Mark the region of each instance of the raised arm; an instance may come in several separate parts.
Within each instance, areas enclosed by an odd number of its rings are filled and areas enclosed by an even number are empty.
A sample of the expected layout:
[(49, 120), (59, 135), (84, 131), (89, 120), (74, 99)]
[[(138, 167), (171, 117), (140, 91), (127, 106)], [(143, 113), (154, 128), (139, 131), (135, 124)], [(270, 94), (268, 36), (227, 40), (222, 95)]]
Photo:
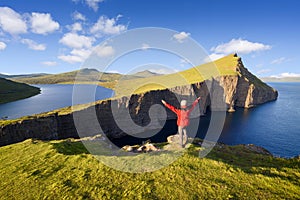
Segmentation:
[(201, 98), (202, 97), (198, 97), (193, 103), (190, 109), (189, 108), (189, 112), (193, 112), (192, 111), (195, 107)]
[(177, 114), (178, 110), (173, 106), (167, 103), (163, 100), (160, 101), (164, 104), (162, 105), (164, 105), (169, 109), (175, 113)]

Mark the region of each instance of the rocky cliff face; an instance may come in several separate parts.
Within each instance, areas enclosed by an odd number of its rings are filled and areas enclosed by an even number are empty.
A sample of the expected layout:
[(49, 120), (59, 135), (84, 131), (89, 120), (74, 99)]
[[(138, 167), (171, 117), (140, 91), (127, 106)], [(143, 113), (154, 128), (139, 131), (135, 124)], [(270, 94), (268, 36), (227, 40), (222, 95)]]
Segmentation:
[(61, 115), (57, 113), (41, 117), (37, 116), (32, 119), (18, 121), (0, 126), (0, 146), (6, 145), (22, 141), (29, 138), (36, 138), (45, 140), (52, 139), (62, 139), (72, 137), (77, 137), (90, 136), (103, 133), (112, 138), (119, 138), (123, 136), (127, 133), (134, 134), (145, 131), (162, 127), (165, 119), (176, 119), (175, 114), (155, 104), (161, 105), (161, 100), (163, 99), (177, 107), (181, 99), (187, 99), (190, 104), (197, 96), (201, 96), (198, 109), (193, 113), (191, 117), (196, 117), (207, 112), (207, 109), (233, 112), (235, 107), (240, 107), (249, 108), (270, 101), (276, 100), (278, 95), (277, 91), (261, 81), (249, 72), (243, 65), (240, 58), (236, 67), (236, 75), (229, 75), (216, 77), (205, 81), (176, 87), (163, 90), (150, 91), (140, 94), (135, 94), (130, 97), (124, 97), (113, 100), (105, 100), (100, 102), (95, 105), (73, 113)]

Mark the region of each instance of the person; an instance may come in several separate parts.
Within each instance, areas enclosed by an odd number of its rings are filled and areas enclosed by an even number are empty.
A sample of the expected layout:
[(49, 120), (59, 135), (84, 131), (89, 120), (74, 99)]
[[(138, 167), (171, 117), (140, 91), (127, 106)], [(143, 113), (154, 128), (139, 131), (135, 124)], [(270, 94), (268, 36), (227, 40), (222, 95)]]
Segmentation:
[(195, 107), (199, 101), (201, 97), (198, 97), (193, 103), (189, 109), (187, 106), (187, 102), (186, 100), (182, 100), (180, 104), (180, 108), (179, 109), (167, 103), (163, 100), (161, 100), (164, 106), (165, 106), (172, 111), (177, 115), (177, 122), (179, 138), (180, 144), (182, 148), (184, 147), (183, 140), (184, 137), (187, 137), (187, 133), (186, 129), (190, 122), (189, 118), (190, 114)]

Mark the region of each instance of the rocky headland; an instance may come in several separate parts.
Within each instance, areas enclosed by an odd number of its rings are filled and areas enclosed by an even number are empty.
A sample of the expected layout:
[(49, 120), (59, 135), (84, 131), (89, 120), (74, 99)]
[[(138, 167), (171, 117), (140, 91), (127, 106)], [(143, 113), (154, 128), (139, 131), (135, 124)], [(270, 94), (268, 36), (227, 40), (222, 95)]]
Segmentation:
[[(161, 127), (165, 111), (162, 109), (157, 109), (158, 111), (153, 114), (149, 113), (150, 108), (156, 104), (161, 104), (161, 100), (164, 99), (175, 106), (179, 106), (179, 99), (187, 99), (190, 104), (196, 97), (201, 96), (201, 100), (199, 104), (200, 114), (206, 113), (208, 109), (213, 110), (221, 110), (230, 112), (234, 112), (236, 107), (249, 108), (271, 101), (276, 100), (278, 95), (277, 91), (263, 82), (248, 71), (243, 64), (241, 58), (236, 55), (230, 55), (215, 62), (219, 69), (230, 66), (230, 73), (225, 72), (218, 76), (205, 79), (194, 80), (187, 84), (174, 86), (175, 87), (145, 90), (131, 95), (126, 94), (117, 96), (111, 99), (103, 100), (89, 106), (85, 106), (81, 109), (74, 111), (69, 108), (69, 112), (54, 111), (48, 114), (42, 114), (9, 121), (0, 121), (0, 146), (16, 143), (31, 138), (35, 138), (45, 140), (71, 138), (69, 137), (79, 138), (78, 132), (81, 132), (80, 137), (86, 137), (104, 133), (106, 135), (111, 138), (120, 138), (126, 134), (120, 124), (131, 126), (132, 125), (127, 123), (128, 119), (123, 117), (124, 116), (129, 116), (134, 124), (140, 127), (139, 132), (149, 129), (153, 129)], [(74, 116), (84, 116), (82, 123), (84, 125), (78, 130), (75, 125)], [(167, 111), (166, 120), (177, 118), (172, 112)], [(95, 123), (100, 123), (101, 131), (95, 127)], [(97, 117), (95, 122), (95, 116), (90, 113), (95, 113)], [(117, 120), (114, 112), (118, 112)], [(165, 76), (157, 76), (160, 78)], [(197, 112), (194, 117), (197, 117)]]

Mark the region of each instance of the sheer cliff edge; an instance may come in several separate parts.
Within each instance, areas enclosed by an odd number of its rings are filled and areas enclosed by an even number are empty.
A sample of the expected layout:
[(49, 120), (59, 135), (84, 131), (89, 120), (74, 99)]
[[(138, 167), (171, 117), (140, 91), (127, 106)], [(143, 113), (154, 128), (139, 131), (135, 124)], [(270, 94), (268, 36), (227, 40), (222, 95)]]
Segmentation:
[[(98, 134), (105, 134), (111, 138), (119, 138), (126, 135), (124, 129), (119, 125), (130, 126), (128, 116), (133, 124), (140, 128), (134, 132), (129, 134), (137, 134), (148, 129), (156, 129), (161, 127), (165, 110), (160, 108), (156, 113), (151, 113), (151, 107), (156, 104), (161, 104), (161, 98), (178, 107), (180, 99), (186, 99), (191, 103), (196, 97), (201, 96), (201, 100), (199, 103), (199, 113), (195, 112), (192, 117), (196, 117), (200, 114), (205, 114), (208, 110), (219, 110), (233, 113), (236, 107), (249, 108), (271, 101), (277, 100), (278, 92), (249, 72), (244, 66), (240, 57), (232, 54), (221, 59), (180, 72), (173, 74), (129, 80), (119, 80), (114, 89), (116, 96), (112, 98), (95, 102), (95, 103), (65, 108), (32, 116), (28, 116), (14, 120), (4, 120), (0, 121), (0, 146), (6, 145), (22, 141), (29, 138), (35, 138), (44, 140), (61, 139), (73, 137), (78, 138), (78, 131), (85, 133), (79, 137), (92, 136)], [(84, 116), (80, 123), (84, 124), (79, 131), (74, 122), (74, 116)], [(173, 119), (177, 116), (167, 110), (166, 120)], [(216, 73), (210, 73), (213, 67)]]

